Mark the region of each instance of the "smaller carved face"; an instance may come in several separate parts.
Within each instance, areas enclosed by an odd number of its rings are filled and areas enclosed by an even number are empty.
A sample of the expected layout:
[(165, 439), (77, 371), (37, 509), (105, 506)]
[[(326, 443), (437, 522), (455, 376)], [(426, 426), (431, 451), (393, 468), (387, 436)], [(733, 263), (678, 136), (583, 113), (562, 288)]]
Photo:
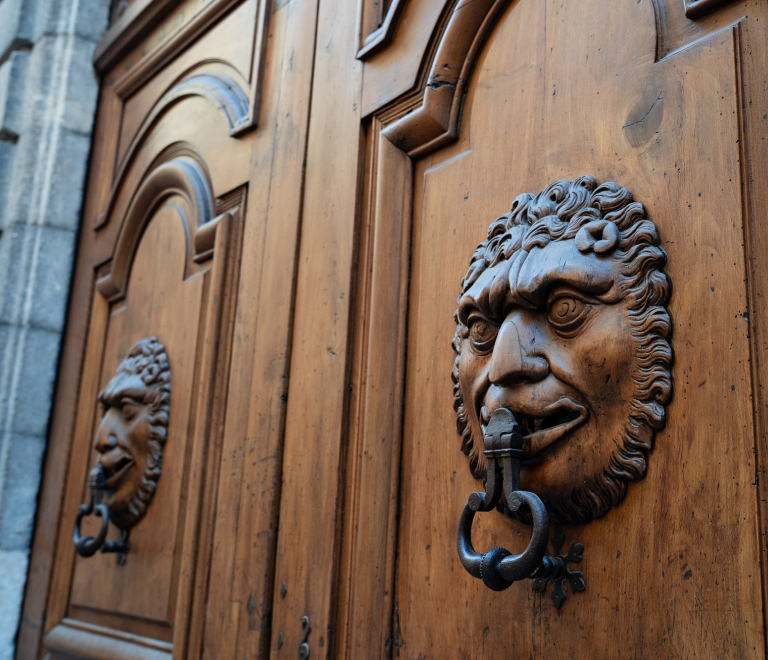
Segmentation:
[(106, 503), (109, 508), (112, 521), (120, 528), (129, 529), (143, 516), (154, 494), (161, 471), (162, 453), (167, 431), (170, 393), (170, 373), (164, 348), (154, 337), (137, 343), (119, 367), (116, 374), (98, 396), (104, 412), (93, 445), (107, 481)]
[(149, 410), (144, 402), (148, 389), (137, 375), (127, 376), (121, 374), (113, 379), (102, 393), (100, 399), (105, 412), (97, 432), (94, 448), (99, 454), (99, 460), (102, 464), (110, 493), (107, 503), (112, 509), (119, 510), (126, 509), (141, 485), (147, 465), (147, 459), (150, 451), (149, 440)]

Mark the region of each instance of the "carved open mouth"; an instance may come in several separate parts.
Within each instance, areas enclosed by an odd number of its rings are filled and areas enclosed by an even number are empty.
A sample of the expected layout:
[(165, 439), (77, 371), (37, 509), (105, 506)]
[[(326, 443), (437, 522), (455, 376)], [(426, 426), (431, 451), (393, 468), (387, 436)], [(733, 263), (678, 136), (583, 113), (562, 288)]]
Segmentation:
[[(540, 453), (551, 447), (559, 440), (586, 421), (588, 417), (587, 409), (569, 399), (561, 399), (555, 403), (540, 410), (529, 409), (524, 412), (520, 410), (516, 410), (514, 406), (509, 406), (515, 417), (525, 441), (523, 448), (525, 460), (531, 460), (537, 458)], [(484, 428), (490, 418), (485, 406), (482, 411), (483, 424)]]
[(118, 456), (110, 459), (102, 458), (101, 461), (104, 473), (107, 480), (107, 488), (114, 491), (134, 464), (135, 464), (132, 458), (128, 454), (122, 453)]

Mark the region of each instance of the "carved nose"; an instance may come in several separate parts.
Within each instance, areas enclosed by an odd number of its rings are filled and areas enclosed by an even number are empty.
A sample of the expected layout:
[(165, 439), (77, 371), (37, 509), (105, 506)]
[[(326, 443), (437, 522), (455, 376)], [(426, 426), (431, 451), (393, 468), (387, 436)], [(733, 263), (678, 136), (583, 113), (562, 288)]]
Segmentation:
[(549, 363), (545, 358), (535, 354), (536, 338), (536, 328), (523, 323), (519, 318), (508, 318), (501, 326), (493, 351), (489, 376), (491, 382), (497, 385), (510, 385), (527, 382), (539, 382), (548, 376), (550, 372)]
[(117, 438), (114, 433), (107, 429), (99, 433), (95, 446), (96, 451), (102, 454), (106, 453), (117, 446)]

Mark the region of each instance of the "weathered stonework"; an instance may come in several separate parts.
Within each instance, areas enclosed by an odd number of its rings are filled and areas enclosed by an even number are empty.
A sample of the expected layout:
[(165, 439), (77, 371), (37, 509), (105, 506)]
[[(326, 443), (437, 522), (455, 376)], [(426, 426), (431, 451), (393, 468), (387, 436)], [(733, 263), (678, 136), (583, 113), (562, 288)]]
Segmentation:
[(0, 660), (12, 659), (26, 574), (58, 359), (76, 243), (98, 87), (91, 61), (96, 43), (107, 26), (110, 0), (0, 0)]

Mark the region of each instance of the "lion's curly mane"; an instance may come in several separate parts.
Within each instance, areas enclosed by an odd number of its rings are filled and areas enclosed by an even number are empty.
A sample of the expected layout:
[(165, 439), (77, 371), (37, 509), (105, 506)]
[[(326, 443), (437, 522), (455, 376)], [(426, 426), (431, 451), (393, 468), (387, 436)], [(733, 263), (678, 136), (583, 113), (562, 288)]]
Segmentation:
[[(672, 325), (666, 307), (670, 294), (670, 283), (663, 269), (666, 263), (666, 253), (660, 246), (655, 226), (647, 218), (642, 204), (634, 201), (630, 192), (610, 181), (599, 185), (591, 176), (583, 176), (571, 182), (564, 180), (553, 182), (537, 195), (525, 193), (515, 199), (509, 212), (496, 219), (489, 227), (486, 240), (480, 243), (472, 256), (468, 270), (461, 283), (463, 296), (484, 270), (512, 257), (518, 251), (544, 246), (551, 241), (572, 240), (581, 227), (595, 220), (614, 222), (619, 234), (619, 244), (613, 256), (622, 263), (619, 292), (628, 303), (632, 332), (639, 345), (638, 358), (631, 376), (637, 387), (623, 438), (617, 440), (617, 447), (600, 477), (591, 479), (575, 489), (564, 501), (547, 503), (552, 521), (558, 523), (583, 523), (603, 515), (625, 497), (628, 484), (642, 478), (647, 470), (647, 457), (652, 448), (654, 433), (665, 425), (665, 406), (670, 402), (672, 390), (671, 369), (673, 356), (669, 341)], [(472, 473), (478, 479), (485, 478), (486, 468), (482, 438), (473, 437), (459, 385), (459, 370), (462, 335), (467, 329), (460, 323), (458, 313), (454, 314), (457, 327), (452, 346), (457, 355), (452, 372), (454, 403), (463, 452), (468, 456)]]
[[(167, 437), (170, 401), (170, 367), (165, 348), (155, 336), (137, 342), (118, 367), (113, 381), (123, 376), (138, 375), (147, 387), (147, 392), (142, 403), (148, 407), (149, 417), (149, 454), (141, 485), (125, 509), (110, 512), (110, 517), (119, 528), (128, 529), (137, 523), (144, 515), (148, 506), (153, 498), (162, 469), (162, 456)], [(103, 401), (103, 393), (98, 396)], [(109, 384), (104, 392), (110, 388)]]

